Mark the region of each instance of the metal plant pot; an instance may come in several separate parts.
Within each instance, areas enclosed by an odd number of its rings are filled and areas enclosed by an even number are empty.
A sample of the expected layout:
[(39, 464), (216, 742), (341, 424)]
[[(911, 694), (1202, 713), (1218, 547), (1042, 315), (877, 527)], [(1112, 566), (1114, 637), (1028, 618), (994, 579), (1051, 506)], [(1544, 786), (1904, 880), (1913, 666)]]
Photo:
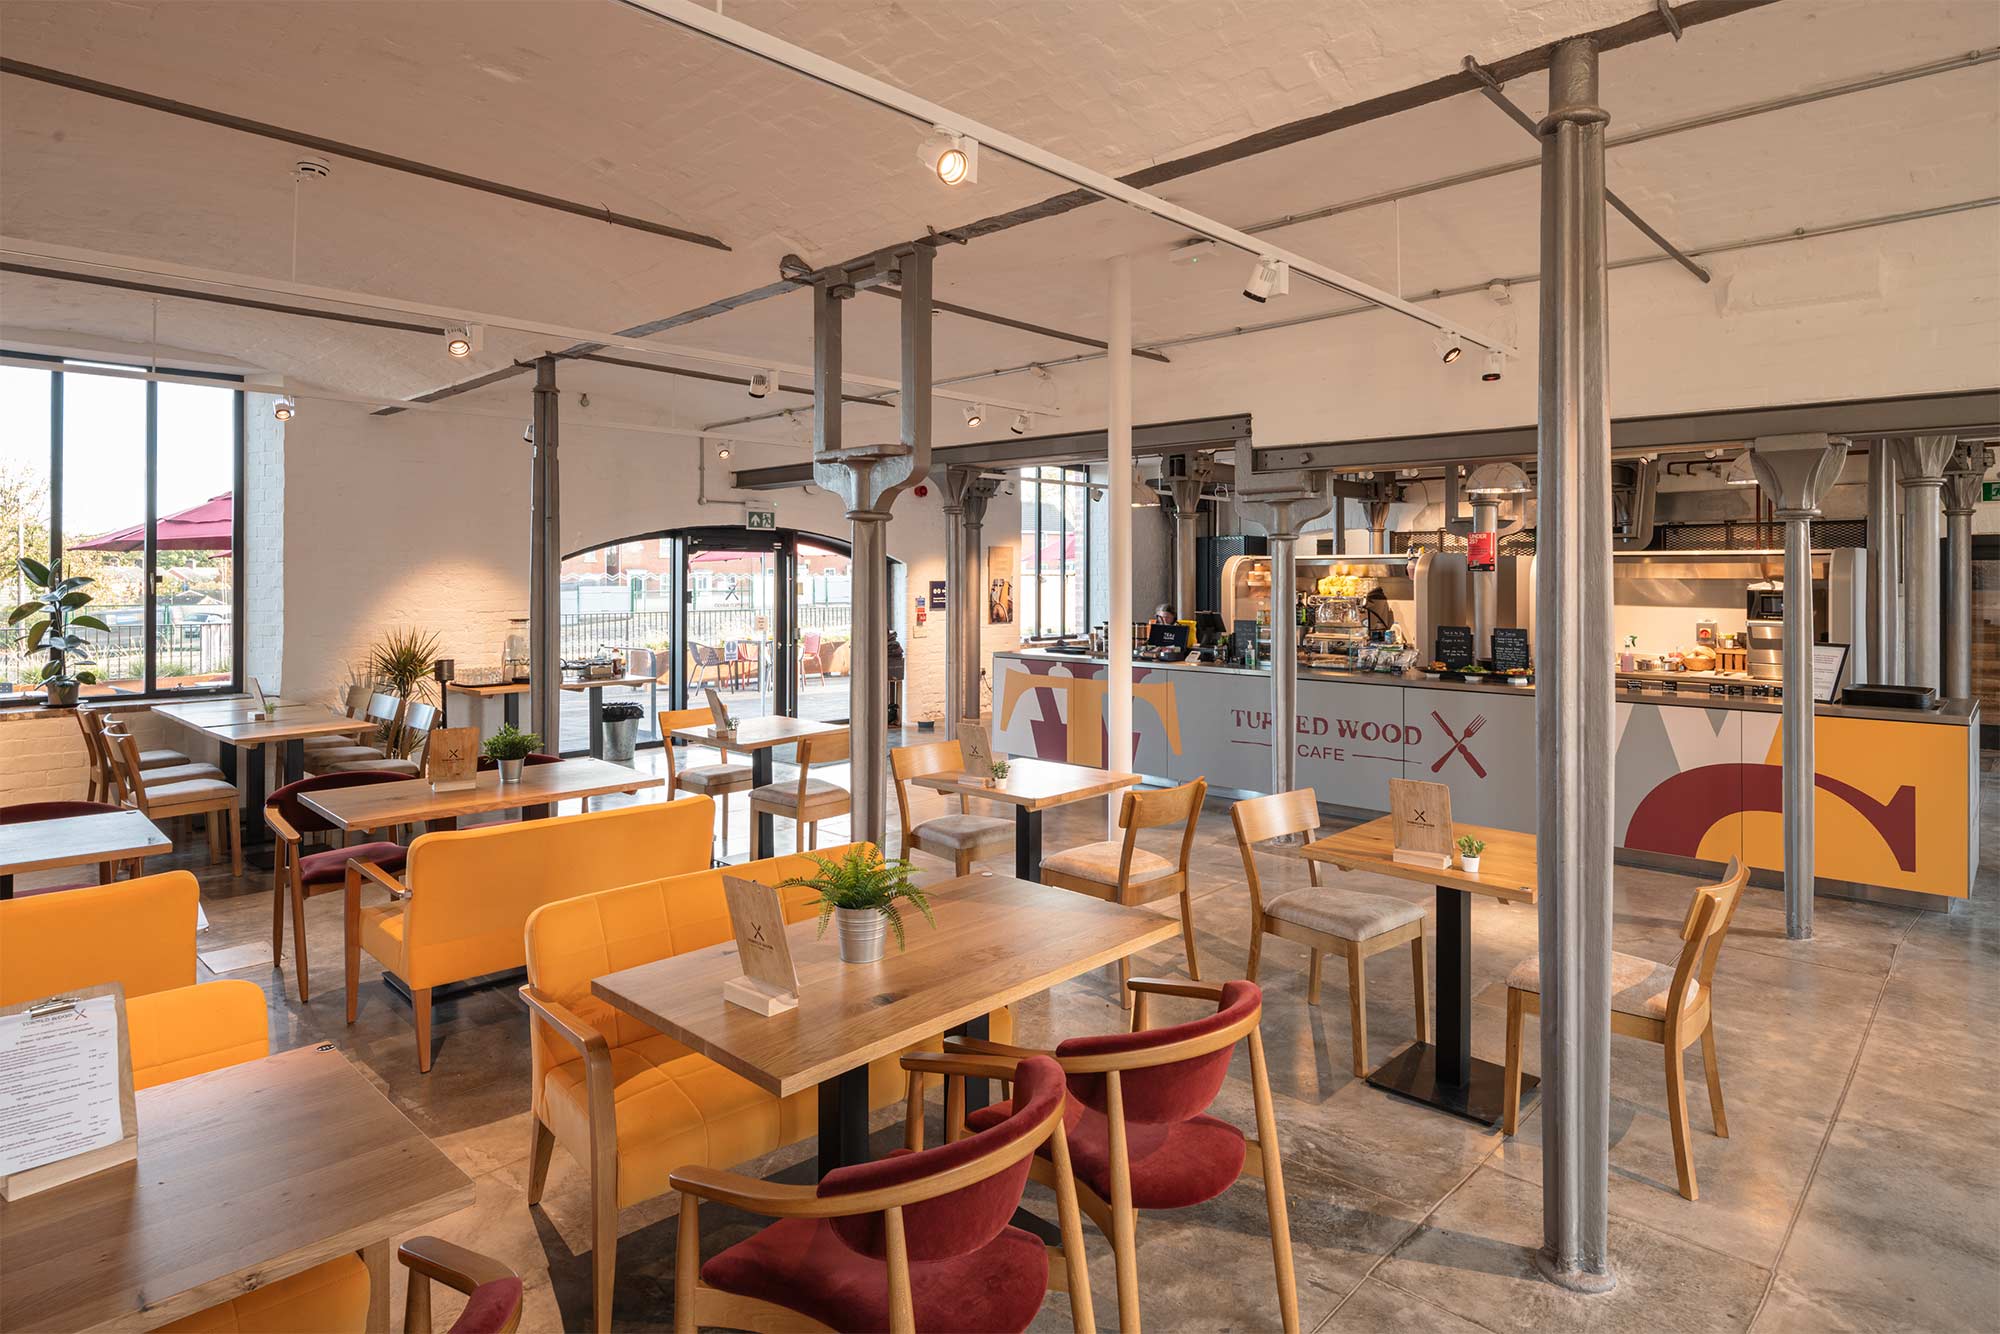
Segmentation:
[(836, 908), (834, 914), (837, 924), (841, 960), (846, 963), (871, 963), (880, 961), (885, 954), (886, 920), (881, 913), (873, 909), (858, 909)]
[(46, 706), (53, 708), (73, 708), (77, 706), (79, 695), (79, 683), (73, 680), (66, 682), (50, 682), (45, 685), (46, 699)]
[(525, 757), (499, 760), (500, 781), (504, 783), (519, 783), (522, 779), (525, 763)]

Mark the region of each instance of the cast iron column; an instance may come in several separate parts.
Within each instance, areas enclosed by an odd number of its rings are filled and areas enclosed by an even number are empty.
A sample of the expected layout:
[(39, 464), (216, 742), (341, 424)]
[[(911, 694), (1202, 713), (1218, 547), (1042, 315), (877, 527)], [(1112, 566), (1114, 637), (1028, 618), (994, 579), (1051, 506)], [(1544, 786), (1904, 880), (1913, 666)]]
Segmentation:
[(1781, 722), (1782, 740), (1784, 883), (1787, 937), (1806, 940), (1813, 935), (1816, 773), (1812, 654), (1815, 633), (1812, 597), (1811, 521), (1820, 516), (1824, 495), (1838, 481), (1848, 445), (1819, 434), (1760, 437), (1749, 451), (1752, 467), (1762, 489), (1772, 499), (1785, 531), (1785, 564)]
[(945, 521), (945, 578), (947, 593), (945, 625), (945, 675), (943, 717), (939, 735), (946, 739), (956, 738), (963, 711), (962, 704), (963, 675), (960, 664), (961, 642), (960, 637), (961, 605), (966, 596), (962, 510), (959, 498), (966, 469), (948, 469), (941, 489)]
[(1972, 696), (1972, 516), (1980, 497), (1982, 479), (1991, 453), (1985, 446), (1960, 445), (1946, 474), (1943, 490), (1943, 510), (1946, 526), (1946, 557), (1944, 571), (1943, 694), (1946, 698), (1963, 699)]
[[(1272, 793), (1288, 792), (1296, 786), (1297, 632), (1293, 600), (1296, 595), (1296, 542), (1300, 528), (1331, 510), (1328, 479), (1323, 473), (1288, 473), (1256, 479), (1249, 464), (1248, 446), (1238, 448), (1236, 509), (1240, 519), (1264, 527), (1269, 537), (1271, 568), (1271, 644), (1270, 679), (1272, 763)], [(1245, 486), (1258, 487), (1261, 480), (1267, 493), (1245, 496)], [(1286, 487), (1273, 493), (1269, 488)]]
[(1857, 676), (1873, 684), (1894, 684), (1902, 679), (1901, 553), (1897, 479), (1898, 475), (1897, 448), (1890, 439), (1875, 439), (1869, 446), (1867, 481), (1867, 544), (1866, 596), (1867, 662), (1856, 667)]
[(548, 753), (561, 753), (561, 702), (560, 575), (559, 417), (555, 358), (546, 354), (536, 360), (536, 383), (533, 391), (531, 511), (530, 638), (530, 702), (527, 730), (540, 733)]
[[(1102, 758), (1105, 769), (1129, 773), (1132, 762), (1133, 690), (1133, 580), (1131, 519), (1133, 391), (1132, 386), (1132, 277), (1130, 256), (1118, 255), (1109, 260), (1107, 290), (1107, 472), (1109, 559), (1108, 637), (1106, 669), (1106, 749)], [(1107, 838), (1118, 837), (1117, 815), (1123, 800), (1115, 796), (1106, 803)]]
[(1208, 456), (1195, 453), (1167, 457), (1163, 461), (1163, 474), (1174, 509), (1174, 592), (1176, 613), (1180, 618), (1192, 620), (1197, 609), (1198, 589), (1196, 556), (1199, 527), (1199, 507), (1203, 490), (1214, 474), (1213, 460)]
[(1899, 442), (1900, 480), (1904, 504), (1904, 684), (1941, 690), (1940, 546), (1942, 541), (1941, 494), (1944, 471), (1956, 445), (1956, 436), (1927, 435)]
[(986, 587), (983, 572), (983, 521), (989, 502), (998, 491), (999, 484), (996, 480), (975, 475), (961, 497), (964, 552), (963, 563), (968, 583), (968, 595), (960, 610), (964, 619), (956, 623), (960, 640), (959, 662), (962, 675), (962, 719), (978, 720), (983, 716), (983, 633)]
[[(890, 629), (886, 526), (896, 494), (926, 477), (930, 455), (932, 400), (932, 248), (920, 244), (894, 254), (874, 257), (864, 269), (840, 276), (818, 278), (814, 284), (815, 429), (814, 482), (842, 499), (852, 528), (853, 631), (850, 686), (852, 838), (882, 846), (886, 825), (887, 637)], [(853, 294), (855, 281), (894, 281), (902, 290), (899, 441), (851, 448), (844, 446), (841, 417), (842, 363), (840, 302)]]
[(1561, 1286), (1588, 1293), (1613, 1288), (1607, 1241), (1614, 735), (1611, 588), (1610, 424), (1608, 411), (1604, 164), (1605, 111), (1598, 103), (1598, 55), (1587, 38), (1558, 45), (1550, 70), (1550, 112), (1538, 127), (1542, 139), (1541, 276), (1537, 475), (1536, 652), (1538, 925), (1540, 961), (1545, 1244), (1537, 1259), (1545, 1275)]

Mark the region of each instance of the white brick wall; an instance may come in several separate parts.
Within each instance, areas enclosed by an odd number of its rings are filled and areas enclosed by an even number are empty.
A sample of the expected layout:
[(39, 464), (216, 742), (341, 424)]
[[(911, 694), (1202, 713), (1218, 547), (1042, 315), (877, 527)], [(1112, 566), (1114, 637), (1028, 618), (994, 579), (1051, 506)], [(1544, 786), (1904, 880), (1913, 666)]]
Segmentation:
[(244, 484), (244, 526), (246, 550), (237, 567), (245, 585), (245, 674), (256, 676), (267, 692), (275, 694), (282, 689), (284, 660), (285, 506), (286, 484), (285, 427), (272, 417), (273, 395), (249, 394), (246, 401)]

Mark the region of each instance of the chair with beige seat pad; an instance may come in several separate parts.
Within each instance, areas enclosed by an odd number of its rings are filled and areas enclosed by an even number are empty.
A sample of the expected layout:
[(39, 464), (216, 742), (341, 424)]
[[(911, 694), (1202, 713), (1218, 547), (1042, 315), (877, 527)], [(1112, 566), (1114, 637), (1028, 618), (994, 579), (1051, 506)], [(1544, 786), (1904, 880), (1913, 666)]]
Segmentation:
[[(119, 800), (119, 786), (113, 770), (110, 749), (103, 735), (104, 726), (118, 722), (114, 715), (102, 710), (78, 709), (76, 713), (90, 763), (87, 800), (113, 802)], [(186, 753), (166, 748), (147, 748), (138, 751), (138, 769), (149, 783), (169, 783), (222, 777), (222, 771), (213, 764), (192, 761)]]
[[(810, 777), (811, 765), (845, 762), (850, 756), (851, 737), (847, 731), (810, 737), (797, 743), (797, 778), (783, 779), (752, 789), (749, 800), (752, 821), (765, 812), (794, 821), (800, 827), (794, 847), (816, 848), (818, 822), (848, 814), (851, 808), (850, 790), (830, 781)], [(761, 851), (768, 857), (772, 850), (764, 847)]]
[(421, 702), (410, 702), (404, 713), (404, 735), (415, 739), (408, 757), (381, 756), (344, 758), (319, 765), (318, 773), (360, 772), (381, 773), (414, 778), (423, 775), (423, 753), (438, 714), (437, 706)]
[(1366, 1016), (1365, 959), (1408, 942), (1412, 954), (1417, 1041), (1431, 1041), (1423, 907), (1393, 896), (1352, 891), (1319, 884), (1319, 863), (1305, 862), (1310, 885), (1265, 898), (1254, 850), (1255, 844), (1296, 834), (1316, 835), (1320, 821), (1316, 793), (1309, 788), (1238, 801), (1232, 809), (1232, 818), (1250, 895), (1252, 927), (1247, 969), (1248, 980), (1257, 981), (1265, 934), (1307, 945), (1310, 951), (1307, 1004), (1319, 1005), (1323, 954), (1333, 953), (1347, 960), (1353, 1071), (1357, 1077), (1369, 1074)]
[(710, 708), (704, 707), (659, 711), (659, 732), (664, 741), (668, 770), (668, 795), (670, 800), (678, 790), (706, 796), (716, 801), (720, 811), (720, 824), (723, 855), (728, 855), (728, 798), (732, 793), (746, 792), (755, 786), (752, 767), (748, 762), (731, 763), (727, 746), (717, 741), (720, 762), (710, 764), (684, 765), (678, 762), (673, 732), (713, 722)]
[[(308, 746), (305, 758), (308, 771), (318, 773), (335, 771), (336, 765), (363, 760), (390, 758), (384, 748), (358, 743), (351, 737), (335, 737), (318, 746)], [(381, 736), (392, 735), (395, 724), (402, 716), (405, 701), (390, 692), (372, 692), (361, 715), (362, 720), (373, 725)]]
[[(1198, 778), (1187, 784), (1166, 790), (1130, 791), (1123, 793), (1119, 818), (1124, 838), (1093, 843), (1042, 858), (1042, 883), (1072, 890), (1124, 906), (1136, 906), (1175, 894), (1179, 896), (1184, 947), (1190, 979), (1200, 980), (1188, 871), (1194, 836), (1207, 787), (1205, 778)], [(1184, 825), (1177, 862), (1135, 846), (1140, 829)], [(1129, 957), (1117, 963), (1121, 1005), (1131, 1008)]]
[(148, 783), (139, 767), (139, 749), (132, 735), (114, 723), (105, 727), (103, 735), (112, 760), (114, 774), (123, 802), (155, 821), (182, 816), (204, 815), (211, 857), (220, 861), (222, 841), (226, 834), (233, 876), (242, 876), (242, 857), (237, 787), (220, 778), (200, 777), (181, 781)]
[(957, 774), (966, 770), (960, 741), (947, 740), (902, 747), (891, 751), (892, 773), (901, 823), (903, 856), (907, 857), (915, 849), (953, 862), (955, 875), (967, 875), (977, 857), (1002, 851), (1013, 841), (1014, 821), (1004, 818), (968, 813), (966, 797), (958, 797), (958, 812), (912, 824), (908, 780), (934, 774)]
[[(1681, 928), (1683, 944), (1677, 961), (1670, 965), (1616, 951), (1611, 955), (1611, 1032), (1656, 1043), (1664, 1047), (1668, 1112), (1680, 1195), (1691, 1201), (1698, 1197), (1691, 1150), (1683, 1051), (1689, 1046), (1701, 1042), (1715, 1136), (1728, 1138), (1712, 1015), (1712, 981), (1721, 949), (1747, 878), (1748, 867), (1732, 859), (1721, 882), (1696, 889)], [(1539, 955), (1523, 959), (1508, 978), (1504, 1132), (1512, 1136), (1517, 1131), (1522, 1077), (1522, 1027), (1524, 1015), (1540, 1013)]]
[[(341, 749), (353, 751), (347, 758), (386, 758), (386, 753), (381, 748), (369, 745), (350, 734), (337, 734), (326, 736), (306, 738), (303, 743), (306, 752), (308, 768), (313, 767), (312, 760), (317, 753)], [(347, 717), (367, 721), (366, 712), (372, 697), (371, 687), (364, 684), (350, 685), (345, 692), (342, 710)], [(361, 755), (362, 751), (373, 752), (369, 755)]]

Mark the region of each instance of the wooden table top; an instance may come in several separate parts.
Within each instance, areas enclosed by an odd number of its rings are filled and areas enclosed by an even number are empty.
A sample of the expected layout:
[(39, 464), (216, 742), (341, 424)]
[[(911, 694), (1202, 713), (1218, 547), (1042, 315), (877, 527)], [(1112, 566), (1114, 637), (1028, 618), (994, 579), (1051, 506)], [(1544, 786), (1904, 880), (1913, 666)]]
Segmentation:
[(231, 707), (219, 708), (217, 702), (156, 704), (152, 711), (225, 744), (243, 747), (342, 733), (356, 734), (373, 730), (374, 724), (319, 704), (274, 702), (267, 720), (253, 720), (254, 705), (248, 700), (226, 702)]
[(992, 800), (1036, 811), (1104, 795), (1142, 782), (1139, 775), (1033, 758), (1011, 758), (1007, 778), (986, 786), (972, 774), (936, 774), (912, 778), (911, 783), (940, 792)]
[(721, 745), (732, 751), (749, 751), (791, 744), (803, 740), (846, 732), (847, 725), (780, 716), (738, 719), (734, 736), (719, 738), (713, 723), (672, 730), (672, 737), (711, 746)]
[[(447, 685), (448, 689), (462, 694), (489, 697), (528, 693), (532, 687), (530, 682), (463, 683), (454, 681)], [(596, 680), (563, 681), (559, 688), (566, 691), (579, 691), (603, 687), (641, 686), (656, 683), (657, 677), (627, 675)]]
[(1454, 835), (1470, 834), (1486, 842), (1479, 874), (1471, 876), (1456, 864), (1444, 869), (1394, 861), (1393, 819), (1385, 816), (1312, 842), (1301, 850), (1305, 858), (1347, 869), (1362, 867), (1374, 872), (1421, 883), (1439, 885), (1507, 900), (1535, 902), (1538, 890), (1535, 838), (1532, 834), (1453, 822)]
[(566, 759), (557, 763), (525, 766), (520, 782), (502, 784), (498, 769), (478, 773), (476, 787), (435, 793), (425, 778), (302, 793), (303, 802), (343, 830), (362, 829), (514, 809), (572, 799), (665, 786), (663, 778), (638, 772), (627, 766), (594, 759)]
[(138, 1092), (138, 1161), (0, 1207), (0, 1251), (6, 1255), (7, 1282), (0, 1286), (0, 1328), (23, 1331), (146, 1330), (209, 1307), (249, 1289), (423, 1226), (474, 1201), (474, 1183), (339, 1052), (306, 1047)]
[(812, 919), (787, 928), (801, 987), (798, 1008), (767, 1019), (722, 1000), (722, 985), (742, 972), (734, 940), (596, 978), (592, 993), (780, 1097), (798, 1092), (1056, 984), (1178, 935), (1177, 920), (1008, 877), (971, 875), (930, 886), (936, 928), (911, 909), (904, 913), (909, 948), (899, 953), (891, 936), (881, 962), (857, 966), (839, 962), (836, 926), (817, 940)]
[(140, 858), (170, 850), (173, 844), (146, 816), (134, 809), (0, 825), (0, 875), (11, 875), (75, 865)]

